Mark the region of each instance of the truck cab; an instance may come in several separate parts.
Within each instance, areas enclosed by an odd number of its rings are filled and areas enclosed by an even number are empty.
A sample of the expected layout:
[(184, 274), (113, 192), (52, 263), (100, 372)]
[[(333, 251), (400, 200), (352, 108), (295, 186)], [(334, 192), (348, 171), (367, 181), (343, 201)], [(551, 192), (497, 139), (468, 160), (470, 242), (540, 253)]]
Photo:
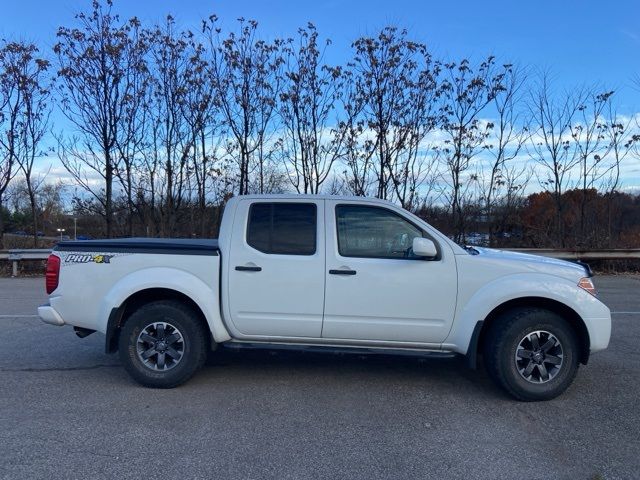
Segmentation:
[[(223, 277), (229, 278), (223, 285), (225, 315), (230, 321), (234, 338), (288, 337), (304, 340), (321, 338), (336, 342), (376, 342), (439, 347), (449, 333), (454, 318), (458, 283), (455, 262), (454, 247), (420, 226), (420, 222), (382, 202), (366, 202), (356, 199), (311, 199), (293, 202), (285, 198), (267, 202), (250, 197), (237, 199), (230, 207), (235, 209), (234, 222), (224, 224), (219, 238), (231, 240), (226, 246), (230, 258), (223, 265)], [(428, 256), (417, 256), (412, 249), (414, 238), (427, 238), (435, 248)]]

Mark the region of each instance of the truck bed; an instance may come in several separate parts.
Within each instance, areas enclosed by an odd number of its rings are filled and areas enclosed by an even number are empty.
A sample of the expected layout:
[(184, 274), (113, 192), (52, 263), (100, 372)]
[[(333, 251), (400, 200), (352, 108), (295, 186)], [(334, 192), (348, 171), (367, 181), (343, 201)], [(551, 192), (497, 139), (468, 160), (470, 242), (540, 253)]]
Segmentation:
[(112, 239), (77, 241), (65, 241), (58, 243), (54, 250), (59, 251), (85, 252), (142, 253), (184, 255), (218, 255), (219, 251), (218, 239), (183, 239), (161, 238), (122, 238), (120, 239)]

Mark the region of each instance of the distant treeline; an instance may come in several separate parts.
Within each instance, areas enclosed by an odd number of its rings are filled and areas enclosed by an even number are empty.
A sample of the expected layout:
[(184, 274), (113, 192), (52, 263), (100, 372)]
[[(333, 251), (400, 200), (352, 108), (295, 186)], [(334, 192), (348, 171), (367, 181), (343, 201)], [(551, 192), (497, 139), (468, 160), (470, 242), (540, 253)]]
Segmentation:
[[(324, 57), (331, 44), (309, 23), (290, 38), (263, 38), (255, 21), (239, 19), (236, 28), (226, 31), (215, 16), (204, 19), (198, 30), (181, 29), (170, 15), (159, 25), (145, 25), (138, 18), (120, 19), (110, 1), (94, 1), (92, 7), (58, 30), (53, 50), (22, 41), (0, 40), (0, 231), (28, 231), (37, 246), (41, 235), (53, 235), (61, 227), (70, 233), (74, 217), (85, 236), (215, 236), (221, 209), (231, 196), (252, 193), (298, 192), (367, 195), (388, 199), (427, 218), (457, 241), (551, 247), (606, 247), (638, 245), (638, 198), (620, 193), (623, 170), (640, 159), (640, 117), (618, 112), (615, 91), (598, 85), (559, 92), (547, 74), (490, 56), (479, 61), (439, 59), (405, 30), (390, 26), (352, 41), (351, 56), (343, 65), (328, 65)], [(43, 156), (55, 157), (74, 181), (55, 185), (36, 166)], [(63, 119), (63, 125), (53, 125), (53, 117)]]
[[(509, 247), (600, 249), (615, 248), (640, 248), (640, 196), (615, 192), (608, 194), (601, 194), (592, 189), (587, 192), (587, 208), (585, 222), (587, 228), (583, 230), (579, 207), (583, 201), (582, 190), (569, 190), (562, 195), (564, 230), (562, 236), (558, 234), (553, 195), (546, 191), (521, 197), (512, 205), (497, 205), (491, 218), (484, 215), (482, 204), (469, 205), (467, 231), (464, 242), (480, 246)], [(88, 212), (65, 213), (54, 188), (47, 188), (49, 196), (42, 199), (43, 210), (39, 212), (42, 228), (39, 235), (39, 246), (51, 246), (60, 235), (72, 238), (76, 234), (82, 238), (101, 238), (104, 231), (104, 218), (100, 215)], [(203, 211), (197, 203), (185, 203), (176, 217), (175, 235), (181, 237), (216, 237), (224, 206), (208, 204)], [(23, 207), (4, 211), (5, 223), (8, 232), (17, 232), (21, 234), (5, 238), (6, 246), (12, 248), (33, 246), (33, 240), (29, 240), (32, 222), (31, 214), (25, 197), (23, 201)], [(423, 206), (416, 209), (415, 213), (448, 235), (453, 236), (456, 229), (447, 206)], [(115, 215), (114, 236), (126, 236), (131, 225), (126, 215), (126, 202), (121, 197), (115, 204), (115, 211), (123, 213)], [(135, 236), (155, 235), (154, 231), (136, 215), (132, 225)], [(64, 228), (64, 233), (58, 232), (57, 228)]]

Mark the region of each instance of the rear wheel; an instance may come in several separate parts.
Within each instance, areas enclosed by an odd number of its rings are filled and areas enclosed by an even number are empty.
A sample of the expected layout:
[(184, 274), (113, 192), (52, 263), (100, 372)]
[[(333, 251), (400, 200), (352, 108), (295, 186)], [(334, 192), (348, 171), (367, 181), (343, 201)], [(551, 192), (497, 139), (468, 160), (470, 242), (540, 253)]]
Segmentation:
[(196, 313), (180, 302), (167, 300), (150, 303), (141, 307), (130, 316), (124, 325), (120, 337), (119, 351), (121, 360), (126, 370), (136, 381), (145, 386), (160, 388), (173, 388), (187, 381), (205, 363), (207, 350), (207, 333)]
[(573, 381), (577, 372), (579, 361), (579, 346), (575, 331), (567, 321), (553, 312), (536, 308), (511, 310), (499, 317), (491, 327), (484, 342), (483, 355), (488, 373), (497, 384), (518, 400), (527, 401), (549, 400), (556, 397), (565, 391)]

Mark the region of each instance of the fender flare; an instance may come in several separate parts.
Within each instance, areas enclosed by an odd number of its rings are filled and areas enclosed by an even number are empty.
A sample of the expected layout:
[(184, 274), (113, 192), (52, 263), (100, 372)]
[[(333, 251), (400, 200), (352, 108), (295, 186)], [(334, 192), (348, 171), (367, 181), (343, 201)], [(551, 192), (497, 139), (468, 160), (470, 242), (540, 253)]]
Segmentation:
[(529, 273), (509, 275), (495, 280), (483, 286), (471, 295), (457, 311), (455, 320), (447, 338), (441, 348), (450, 349), (466, 356), (468, 365), (474, 366), (482, 330), (490, 314), (502, 305), (522, 299), (535, 299), (554, 302), (572, 310), (585, 326), (588, 335), (589, 332), (585, 321), (589, 316), (608, 315), (608, 309), (590, 294), (577, 288), (574, 282), (564, 278), (542, 273)]
[(113, 343), (128, 301), (131, 297), (147, 290), (160, 289), (170, 290), (189, 298), (199, 309), (204, 317), (215, 342), (219, 343), (231, 339), (221, 315), (219, 301), (219, 279), (217, 275), (212, 277), (214, 281), (213, 288), (198, 277), (183, 270), (164, 267), (152, 267), (136, 271), (120, 279), (109, 291), (101, 301), (99, 318), (107, 319), (105, 324), (100, 330), (106, 334), (105, 349), (109, 354), (118, 348)]

